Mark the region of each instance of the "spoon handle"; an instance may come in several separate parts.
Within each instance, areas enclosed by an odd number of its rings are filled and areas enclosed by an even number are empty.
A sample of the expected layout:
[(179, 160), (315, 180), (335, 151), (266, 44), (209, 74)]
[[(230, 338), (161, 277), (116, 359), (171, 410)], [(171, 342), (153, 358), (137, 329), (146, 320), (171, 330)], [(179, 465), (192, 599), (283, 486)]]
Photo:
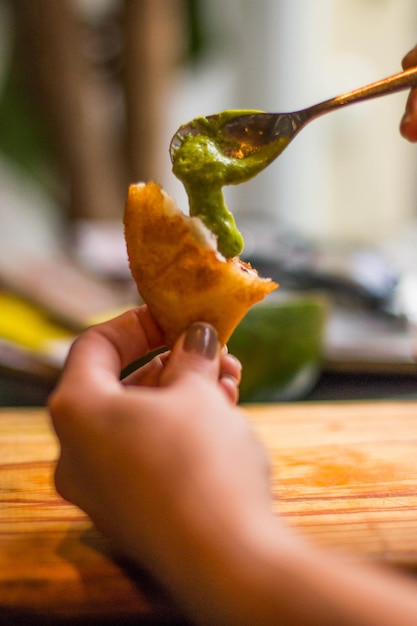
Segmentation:
[(336, 108), (345, 106), (357, 102), (373, 98), (403, 90), (413, 87), (417, 87), (417, 68), (414, 67), (368, 85), (327, 100), (307, 108), (308, 118), (314, 117)]

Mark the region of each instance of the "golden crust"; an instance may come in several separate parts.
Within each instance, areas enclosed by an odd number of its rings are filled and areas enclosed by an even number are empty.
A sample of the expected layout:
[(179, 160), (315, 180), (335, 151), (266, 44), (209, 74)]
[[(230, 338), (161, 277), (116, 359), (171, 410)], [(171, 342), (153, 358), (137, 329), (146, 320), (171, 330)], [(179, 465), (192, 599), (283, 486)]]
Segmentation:
[(260, 278), (255, 270), (237, 258), (227, 260), (218, 253), (215, 239), (198, 218), (191, 218), (183, 214), (176, 206), (173, 200), (154, 182), (130, 185), (127, 199), (124, 218), (125, 236), (131, 272), (141, 296), (165, 335), (167, 345), (171, 347), (178, 337), (195, 321), (204, 321), (210, 323), (216, 328), (221, 343), (225, 344), (249, 308), (276, 288), (277, 284), (270, 279)]

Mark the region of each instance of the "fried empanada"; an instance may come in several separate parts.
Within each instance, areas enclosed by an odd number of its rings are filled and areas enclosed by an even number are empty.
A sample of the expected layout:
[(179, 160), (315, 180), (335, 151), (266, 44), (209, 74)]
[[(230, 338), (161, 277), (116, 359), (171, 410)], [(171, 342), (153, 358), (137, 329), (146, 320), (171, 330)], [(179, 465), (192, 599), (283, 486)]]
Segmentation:
[(238, 258), (226, 259), (218, 252), (216, 237), (198, 217), (189, 217), (178, 208), (173, 200), (155, 182), (133, 184), (129, 188), (124, 217), (125, 236), (131, 272), (140, 295), (165, 335), (167, 346), (172, 346), (179, 336), (195, 321), (208, 322), (216, 328), (221, 344), (225, 344), (240, 321), (251, 306), (261, 300), (278, 286), (272, 279), (259, 277), (255, 269)]

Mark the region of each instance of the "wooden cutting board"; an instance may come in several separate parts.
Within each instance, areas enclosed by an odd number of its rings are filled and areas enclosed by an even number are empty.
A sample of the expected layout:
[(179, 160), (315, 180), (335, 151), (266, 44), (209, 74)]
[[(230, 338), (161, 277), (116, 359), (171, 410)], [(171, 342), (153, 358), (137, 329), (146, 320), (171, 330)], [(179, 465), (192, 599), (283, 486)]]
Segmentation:
[[(417, 568), (417, 401), (379, 402), (323, 403), (253, 406), (248, 409), (248, 417), (270, 452), (276, 511), (289, 523), (322, 545), (341, 548), (397, 565)], [(61, 500), (54, 491), (52, 479), (53, 467), (58, 450), (45, 410), (0, 410), (0, 614), (9, 616), (15, 624), (31, 615), (44, 624), (53, 617), (94, 616), (94, 622), (131, 619), (138, 623), (184, 623), (166, 597), (142, 573), (129, 571), (112, 557), (107, 544), (95, 531), (88, 520), (80, 511)]]

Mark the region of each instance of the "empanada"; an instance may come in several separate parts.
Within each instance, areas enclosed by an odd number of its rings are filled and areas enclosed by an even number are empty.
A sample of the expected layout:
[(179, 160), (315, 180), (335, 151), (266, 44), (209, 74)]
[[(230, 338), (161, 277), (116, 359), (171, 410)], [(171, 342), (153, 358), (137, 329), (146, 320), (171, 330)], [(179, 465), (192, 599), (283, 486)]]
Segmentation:
[(255, 269), (238, 258), (226, 259), (218, 252), (216, 238), (198, 217), (189, 217), (178, 208), (173, 200), (154, 182), (133, 184), (129, 188), (124, 217), (125, 236), (131, 272), (140, 295), (165, 335), (167, 345), (172, 346), (179, 336), (195, 321), (208, 322), (216, 328), (221, 344), (225, 344), (240, 321), (250, 307), (276, 288), (277, 284), (270, 279), (259, 277)]

